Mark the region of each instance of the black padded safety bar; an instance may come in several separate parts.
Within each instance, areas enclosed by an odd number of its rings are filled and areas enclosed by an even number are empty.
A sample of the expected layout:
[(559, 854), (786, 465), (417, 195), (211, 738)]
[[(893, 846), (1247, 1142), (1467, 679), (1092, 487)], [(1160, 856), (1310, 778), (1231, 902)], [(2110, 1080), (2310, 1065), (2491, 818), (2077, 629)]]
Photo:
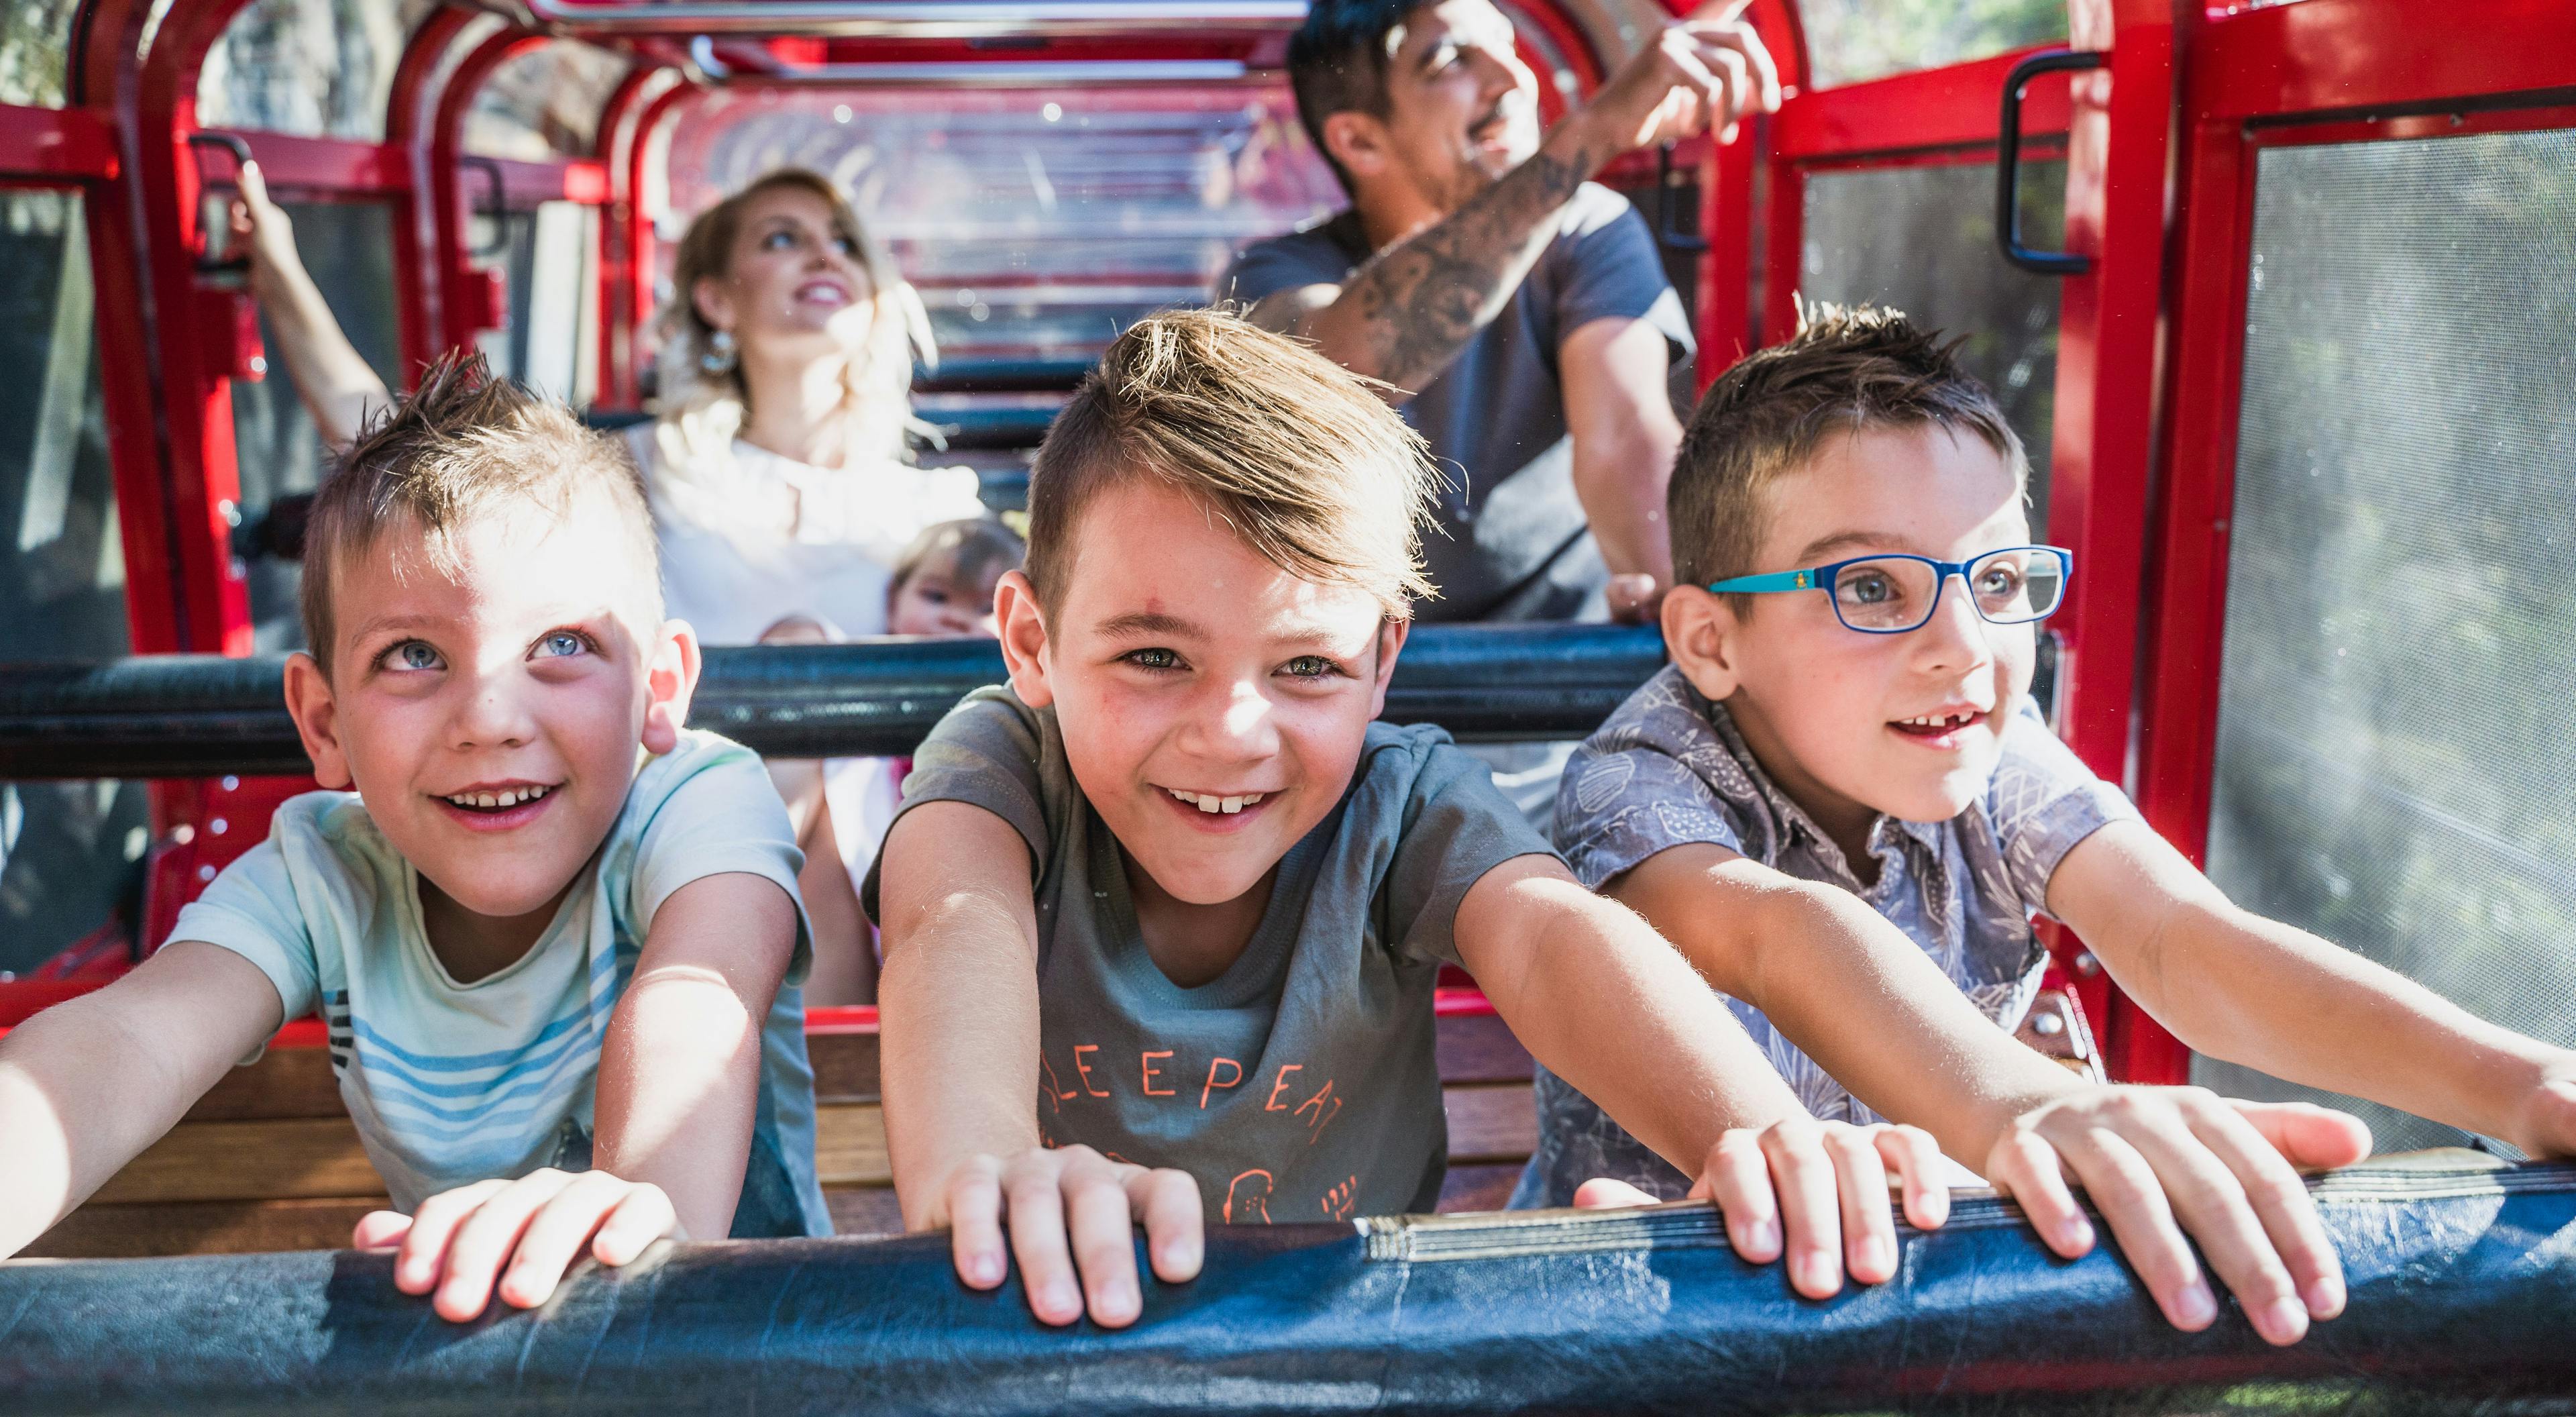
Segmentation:
[(2071, 253), (2034, 250), (2022, 244), (2018, 196), (2020, 162), (2021, 109), (2025, 87), (2043, 73), (2099, 69), (2109, 65), (2110, 55), (2099, 51), (2050, 50), (2031, 55), (2012, 67), (2004, 85), (1998, 138), (1996, 234), (2003, 255), (2011, 264), (2042, 274), (2069, 276), (2088, 274), (2093, 266), (2091, 257)]
[[(0, 664), (0, 779), (120, 777), (138, 778), (300, 773), (310, 770), (282, 703), (282, 657), (141, 656), (100, 664)], [(1001, 654), (995, 642), (887, 639), (831, 646), (710, 649), (690, 721), (770, 754), (813, 756), (895, 755), (909, 752), (964, 692), (1002, 680)], [(1390, 692), (1385, 716), (1396, 723), (1439, 723), (1464, 740), (1580, 738), (1664, 662), (1660, 636), (1651, 628), (1549, 625), (1521, 627), (1419, 627), (1412, 632)]]
[(2105, 1247), (2074, 1263), (2054, 1259), (2000, 1202), (1966, 1201), (1942, 1231), (1902, 1232), (1897, 1278), (1819, 1304), (1792, 1295), (1778, 1267), (1740, 1263), (1704, 1205), (1582, 1216), (1570, 1212), (1212, 1229), (1202, 1276), (1183, 1285), (1148, 1284), (1142, 1321), (1122, 1330), (1041, 1328), (1015, 1279), (986, 1295), (955, 1279), (945, 1236), (674, 1245), (621, 1272), (583, 1267), (546, 1307), (449, 1326), (390, 1283), (391, 1255), (340, 1252), (0, 1264), (0, 1392), (12, 1417), (197, 1412), (300, 1414), (695, 1414), (1381, 1413), (2070, 1414), (2115, 1417), (2192, 1413), (2544, 1414), (2576, 1411), (2576, 1173), (2562, 1165), (2496, 1173), (2455, 1167), (2317, 1187), (2323, 1223), (2346, 1267), (2349, 1307), (2292, 1348), (2269, 1348), (2231, 1304), (2199, 1335), (2168, 1327), (2131, 1270)]

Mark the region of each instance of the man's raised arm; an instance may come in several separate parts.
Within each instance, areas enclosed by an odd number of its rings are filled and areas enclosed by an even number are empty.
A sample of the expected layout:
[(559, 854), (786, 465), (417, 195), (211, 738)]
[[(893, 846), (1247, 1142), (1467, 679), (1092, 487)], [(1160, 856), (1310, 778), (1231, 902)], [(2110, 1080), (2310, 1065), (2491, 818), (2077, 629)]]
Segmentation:
[(1588, 104), (1551, 129), (1534, 155), (1444, 218), (1382, 250), (1342, 285), (1312, 284), (1275, 292), (1252, 307), (1251, 320), (1308, 339), (1343, 366), (1386, 384), (1389, 401), (1401, 402), (1444, 370), (1472, 337), (1498, 314), (1557, 233), (1560, 214), (1582, 185), (1622, 152), (1716, 128), (1727, 139), (1739, 117), (1753, 108), (1777, 109), (1780, 88), (1769, 54), (1739, 14), (1748, 0), (1722, 0), (1667, 28), (1609, 79)]

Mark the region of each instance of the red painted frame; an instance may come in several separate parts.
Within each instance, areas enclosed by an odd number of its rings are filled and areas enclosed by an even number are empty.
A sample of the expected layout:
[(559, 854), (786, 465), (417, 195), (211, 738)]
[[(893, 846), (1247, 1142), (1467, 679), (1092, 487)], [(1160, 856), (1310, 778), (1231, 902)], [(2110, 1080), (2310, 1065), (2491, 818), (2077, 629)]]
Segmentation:
[(2264, 148), (2324, 143), (2402, 141), (2473, 133), (2576, 128), (2576, 11), (2547, 0), (2453, 0), (2436, 35), (2423, 26), (2421, 12), (2396, 0), (2305, 0), (2299, 5), (2209, 17), (2196, 27), (2182, 105), (2185, 127), (2179, 175), (2183, 220), (2176, 237), (2177, 308), (2167, 377), (2174, 389), (2157, 530), (2157, 573), (2143, 606), (2150, 630), (2143, 660), (2138, 768), (2138, 801), (2152, 824), (2198, 863), (2205, 857), (2216, 750), (2246, 311), (2258, 155)]

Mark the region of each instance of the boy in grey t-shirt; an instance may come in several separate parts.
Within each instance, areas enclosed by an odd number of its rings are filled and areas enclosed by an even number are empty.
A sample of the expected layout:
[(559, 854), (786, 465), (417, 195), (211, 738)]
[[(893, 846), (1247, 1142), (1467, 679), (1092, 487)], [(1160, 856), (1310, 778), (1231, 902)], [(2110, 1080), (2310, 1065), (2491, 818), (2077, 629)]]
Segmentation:
[(996, 593), (1011, 684), (961, 703), (924, 746), (866, 896), (887, 940), (881, 999), (888, 1140), (908, 1224), (951, 1228), (958, 1271), (978, 1289), (1000, 1285), (1015, 1252), (1033, 1311), (1047, 1322), (1131, 1323), (1142, 1310), (1130, 1223), (1142, 1220), (1155, 1273), (1172, 1282), (1197, 1272), (1204, 1222), (1317, 1221), (1428, 1205), (1445, 1163), (1431, 990), (1442, 961), (1465, 963), (1530, 1049), (1721, 1202), (1736, 1250), (1757, 1263), (1787, 1254), (1792, 1282), (1811, 1296), (1894, 1273), (1887, 1173), (1905, 1179), (1909, 1217), (1929, 1226), (1947, 1213), (1928, 1136), (1905, 1127), (1826, 1128), (1809, 1119), (1713, 994), (1633, 915), (1584, 891), (1467, 758), (1436, 731), (1374, 724), (1421, 585), (1417, 538), (1431, 477), (1417, 438), (1362, 382), (1306, 347), (1222, 314), (1173, 311), (1130, 327), (1057, 420), (1032, 473), (1029, 560)]

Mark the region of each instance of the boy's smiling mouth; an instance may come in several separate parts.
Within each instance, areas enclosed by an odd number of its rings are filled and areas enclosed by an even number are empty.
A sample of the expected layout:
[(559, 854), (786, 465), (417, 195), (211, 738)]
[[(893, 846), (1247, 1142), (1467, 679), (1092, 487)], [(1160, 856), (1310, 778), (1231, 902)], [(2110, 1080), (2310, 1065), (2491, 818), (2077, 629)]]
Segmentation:
[(1235, 815), (1256, 806), (1270, 794), (1263, 792), (1251, 792), (1228, 794), (1193, 792), (1175, 788), (1164, 788), (1165, 792), (1173, 799), (1206, 815)]
[(1991, 717), (1992, 710), (1969, 707), (1958, 707), (1891, 721), (1887, 727), (1901, 736), (1926, 746), (1944, 748), (1957, 746), (1964, 731), (1983, 723)]
[(431, 795), (450, 818), (476, 831), (508, 830), (526, 824), (542, 812), (544, 805), (562, 784), (519, 781), (478, 784), (453, 793)]

